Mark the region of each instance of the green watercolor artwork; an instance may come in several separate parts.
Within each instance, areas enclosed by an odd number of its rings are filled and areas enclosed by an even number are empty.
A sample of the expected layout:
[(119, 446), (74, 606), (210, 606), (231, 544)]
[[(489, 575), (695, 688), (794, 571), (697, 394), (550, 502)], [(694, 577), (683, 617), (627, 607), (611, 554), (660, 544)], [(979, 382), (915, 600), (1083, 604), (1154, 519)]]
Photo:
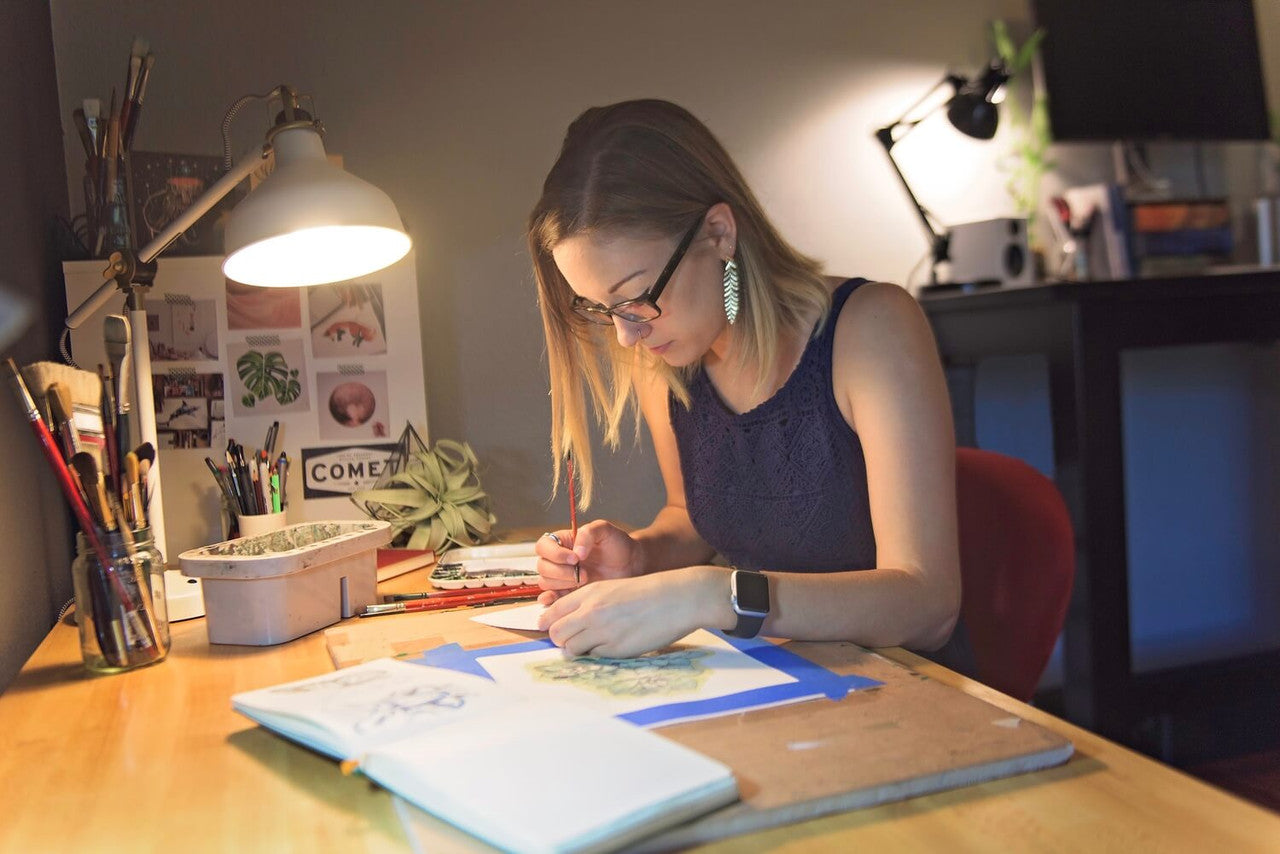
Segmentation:
[(248, 391), (242, 398), (241, 402), (247, 408), (253, 408), (258, 401), (272, 396), (280, 404), (291, 404), (301, 395), (302, 389), (298, 369), (290, 367), (283, 354), (277, 351), (263, 352), (251, 349), (239, 357), (236, 364), (238, 375)]
[(707, 681), (711, 671), (699, 660), (711, 654), (707, 649), (680, 649), (627, 659), (584, 657), (529, 664), (528, 669), (536, 682), (569, 684), (610, 697), (666, 696), (696, 691)]

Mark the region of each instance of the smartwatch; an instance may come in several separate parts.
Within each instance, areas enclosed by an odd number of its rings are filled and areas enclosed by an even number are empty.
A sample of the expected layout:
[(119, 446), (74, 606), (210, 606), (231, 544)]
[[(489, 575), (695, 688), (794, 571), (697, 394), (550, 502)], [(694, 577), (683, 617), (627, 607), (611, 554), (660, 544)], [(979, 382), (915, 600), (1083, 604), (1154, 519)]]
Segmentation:
[(731, 598), (731, 605), (738, 618), (736, 626), (725, 633), (731, 636), (741, 638), (752, 638), (758, 634), (770, 610), (769, 584), (767, 576), (759, 572), (734, 569), (730, 576)]

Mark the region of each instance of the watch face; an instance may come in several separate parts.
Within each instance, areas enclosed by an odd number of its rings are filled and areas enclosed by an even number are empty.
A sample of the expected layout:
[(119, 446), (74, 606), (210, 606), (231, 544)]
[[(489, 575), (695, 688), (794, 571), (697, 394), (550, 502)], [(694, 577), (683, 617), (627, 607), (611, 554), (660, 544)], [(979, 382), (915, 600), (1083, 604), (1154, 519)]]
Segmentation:
[(760, 573), (742, 571), (734, 571), (731, 580), (732, 591), (738, 612), (751, 612), (764, 615), (768, 613), (770, 606), (768, 580), (766, 576)]

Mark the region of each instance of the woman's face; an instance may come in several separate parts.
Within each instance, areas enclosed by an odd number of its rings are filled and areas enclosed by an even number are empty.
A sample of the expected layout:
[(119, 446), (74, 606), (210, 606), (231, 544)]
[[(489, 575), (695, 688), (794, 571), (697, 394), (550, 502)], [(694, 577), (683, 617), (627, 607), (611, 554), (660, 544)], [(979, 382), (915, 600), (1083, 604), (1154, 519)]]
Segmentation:
[[(726, 204), (712, 207), (657, 301), (662, 315), (646, 323), (633, 323), (615, 316), (613, 320), (619, 343), (626, 348), (641, 344), (674, 368), (694, 364), (728, 332), (723, 303), (723, 260), (733, 253), (733, 219)], [(679, 236), (655, 238), (622, 234), (590, 233), (567, 237), (551, 251), (556, 264), (575, 294), (605, 307), (639, 297), (652, 288), (677, 247)]]

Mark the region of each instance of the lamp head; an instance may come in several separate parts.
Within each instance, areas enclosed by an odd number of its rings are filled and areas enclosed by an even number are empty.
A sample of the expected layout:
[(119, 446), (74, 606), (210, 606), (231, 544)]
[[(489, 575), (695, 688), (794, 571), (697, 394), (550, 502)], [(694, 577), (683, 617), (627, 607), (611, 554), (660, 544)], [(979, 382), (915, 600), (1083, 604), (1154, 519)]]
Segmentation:
[(265, 287), (305, 286), (348, 280), (391, 265), (407, 254), (411, 246), (393, 202), (385, 193), (327, 161), (318, 123), (296, 108), (296, 94), (291, 104), (289, 89), (285, 94), (285, 111), (268, 136), (275, 153), (275, 168), (260, 186), (233, 209), (226, 226), (224, 272), (233, 281)]
[(1002, 63), (993, 61), (977, 80), (963, 81), (957, 88), (956, 93), (947, 104), (947, 116), (952, 125), (961, 132), (976, 139), (988, 140), (994, 137), (998, 124), (998, 103), (1003, 100), (1004, 87), (1010, 76)]

